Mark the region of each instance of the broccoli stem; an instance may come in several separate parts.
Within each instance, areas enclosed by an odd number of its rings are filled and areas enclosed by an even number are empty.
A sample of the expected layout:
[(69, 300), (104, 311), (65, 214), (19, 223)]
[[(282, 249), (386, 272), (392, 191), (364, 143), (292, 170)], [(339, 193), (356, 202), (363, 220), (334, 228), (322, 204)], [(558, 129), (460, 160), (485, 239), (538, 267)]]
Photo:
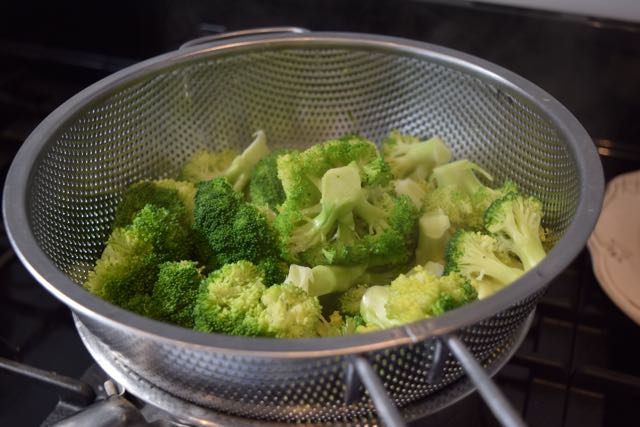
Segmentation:
[(251, 173), (257, 162), (269, 153), (269, 149), (267, 143), (266, 134), (261, 129), (254, 134), (254, 141), (238, 156), (234, 159), (224, 173), (224, 176), (232, 183), (234, 191), (243, 191), (250, 178)]
[(438, 187), (453, 186), (459, 190), (471, 196), (482, 189), (496, 191), (484, 185), (477, 177), (475, 172), (478, 172), (488, 180), (493, 181), (492, 176), (478, 165), (466, 159), (456, 161), (435, 168), (432, 173), (432, 177), (436, 182)]

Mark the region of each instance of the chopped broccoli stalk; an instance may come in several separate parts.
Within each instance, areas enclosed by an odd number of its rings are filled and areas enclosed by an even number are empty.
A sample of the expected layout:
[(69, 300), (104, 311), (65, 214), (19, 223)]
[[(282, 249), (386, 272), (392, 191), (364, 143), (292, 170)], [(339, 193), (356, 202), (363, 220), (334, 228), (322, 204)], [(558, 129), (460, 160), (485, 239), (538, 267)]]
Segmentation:
[(279, 251), (275, 234), (268, 223), (264, 214), (254, 206), (244, 201), (242, 194), (233, 190), (228, 182), (222, 176), (209, 181), (201, 182), (198, 186), (195, 198), (194, 217), (193, 227), (208, 243), (218, 263), (222, 265), (242, 260), (249, 261), (261, 267), (268, 273), (267, 284), (281, 283), (286, 275), (286, 271), (278, 257)]
[(174, 212), (148, 204), (140, 210), (128, 226), (114, 229), (108, 240), (101, 256), (97, 261), (94, 270), (90, 272), (84, 285), (91, 292), (123, 308), (134, 307), (137, 313), (143, 310), (144, 302), (142, 297), (137, 298), (137, 302), (131, 303), (132, 299), (138, 295), (150, 295), (157, 276), (159, 264), (166, 261), (186, 259), (189, 254), (189, 229), (185, 227), (181, 217)]
[(544, 258), (546, 254), (540, 238), (541, 232), (542, 204), (537, 198), (516, 193), (510, 193), (496, 201), (485, 211), (485, 228), (494, 235), (506, 249), (516, 254), (524, 266), (525, 271), (532, 268)]
[(494, 237), (475, 232), (458, 230), (448, 243), (446, 254), (445, 274), (449, 272), (459, 272), (469, 279), (481, 281), (487, 276), (500, 284), (507, 285), (520, 277), (524, 270), (506, 265), (498, 256), (499, 248), (498, 243)]
[(251, 202), (257, 205), (265, 205), (275, 211), (284, 201), (286, 196), (280, 180), (278, 177), (278, 171), (277, 160), (279, 156), (292, 152), (292, 150), (284, 149), (279, 149), (270, 153), (257, 162), (251, 174), (249, 185), (249, 198)]
[(238, 156), (232, 161), (229, 167), (225, 170), (224, 175), (232, 184), (235, 191), (242, 191), (249, 181), (252, 171), (258, 162), (270, 152), (267, 143), (266, 134), (260, 130), (254, 134), (254, 141)]
[(194, 327), (193, 310), (200, 283), (203, 279), (196, 262), (190, 261), (171, 261), (160, 265), (157, 279), (151, 295), (152, 311), (153, 317), (185, 327), (190, 328)]
[(428, 193), (431, 189), (427, 181), (423, 180), (417, 180), (410, 178), (406, 178), (404, 179), (399, 179), (394, 181), (394, 189), (396, 194), (408, 196), (411, 200), (418, 211), (423, 207), (424, 200)]
[(444, 265), (438, 262), (435, 262), (429, 261), (424, 264), (424, 269), (429, 273), (437, 277), (440, 277), (444, 275)]
[(417, 138), (408, 135), (404, 135), (397, 131), (392, 131), (388, 137), (382, 142), (382, 148), (384, 159), (390, 166), (391, 171), (396, 178), (401, 179), (409, 177), (418, 180), (424, 180), (429, 177), (434, 167), (448, 163), (451, 158), (451, 151), (442, 141), (439, 137), (434, 137), (426, 141), (422, 142)]
[(210, 274), (200, 285), (194, 309), (194, 328), (198, 331), (250, 336), (268, 336), (266, 326), (260, 318), (264, 309), (260, 300), (266, 288), (263, 281), (264, 276), (253, 264), (247, 261), (240, 261), (236, 263), (226, 264), (220, 269)]
[(289, 284), (277, 285), (266, 288), (263, 273), (249, 261), (239, 261), (225, 266), (208, 276), (200, 286), (194, 310), (195, 329), (200, 331), (224, 333), (233, 335), (264, 336), (282, 338), (293, 338), (317, 336), (320, 323), (322, 322), (321, 307), (317, 299), (308, 295), (302, 290)]
[(211, 152), (206, 150), (202, 150), (194, 154), (183, 166), (180, 175), (180, 179), (186, 181), (196, 184), (202, 181), (208, 181), (216, 177), (222, 176), (232, 162), (239, 154), (234, 150), (226, 150), (219, 152)]
[(420, 218), (418, 223), (419, 225), (418, 244), (416, 250), (416, 264), (423, 265), (430, 261), (439, 263), (444, 261), (444, 257), (447, 243), (450, 237), (450, 232), (451, 224), (447, 215), (440, 209), (424, 213)]
[(364, 272), (366, 268), (365, 266), (354, 266), (350, 267), (321, 265), (311, 268), (294, 264), (289, 266), (289, 273), (284, 283), (290, 283), (295, 286), (300, 288), (312, 296), (320, 296), (336, 292), (343, 292), (350, 288)]
[(364, 294), (370, 286), (364, 285), (358, 285), (352, 287), (347, 290), (339, 297), (338, 301), (341, 312), (347, 315), (354, 316), (360, 314), (360, 305)]

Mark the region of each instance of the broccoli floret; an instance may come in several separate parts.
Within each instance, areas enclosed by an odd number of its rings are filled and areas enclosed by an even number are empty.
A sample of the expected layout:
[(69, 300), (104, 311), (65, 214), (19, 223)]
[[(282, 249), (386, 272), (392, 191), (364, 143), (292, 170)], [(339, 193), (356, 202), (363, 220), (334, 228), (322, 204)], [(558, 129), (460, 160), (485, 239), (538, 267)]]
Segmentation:
[(266, 288), (263, 273), (251, 263), (246, 260), (224, 266), (209, 276), (201, 283), (194, 310), (195, 329), (200, 331), (224, 333), (233, 335), (264, 336), (283, 338), (292, 338), (317, 336), (321, 317), (321, 307), (317, 299), (306, 294), (303, 290), (289, 284), (277, 285)]
[(365, 271), (366, 266), (353, 266), (349, 267), (320, 265), (312, 268), (295, 264), (291, 264), (289, 268), (289, 272), (285, 282), (293, 285), (302, 289), (311, 296), (320, 296), (332, 293), (345, 291), (351, 287)]
[(238, 156), (238, 152), (234, 150), (226, 150), (219, 152), (211, 152), (206, 150), (202, 150), (194, 154), (183, 166), (180, 175), (180, 179), (186, 181), (196, 184), (202, 181), (207, 181), (219, 176), (222, 176), (233, 160)]
[(240, 261), (235, 263), (228, 264), (210, 274), (201, 284), (196, 299), (194, 310), (194, 328), (199, 331), (221, 333), (233, 335), (260, 336), (267, 335), (266, 327), (260, 319), (263, 309), (260, 300), (266, 288), (263, 281), (264, 276), (253, 264), (247, 261)]
[(451, 224), (448, 216), (440, 209), (424, 213), (420, 218), (418, 222), (419, 226), (418, 243), (416, 249), (416, 264), (424, 266), (428, 261), (441, 263), (444, 262), (445, 251), (447, 243), (450, 237), (450, 232)]
[(153, 317), (185, 327), (190, 328), (194, 327), (193, 311), (200, 283), (203, 279), (201, 269), (197, 267), (197, 263), (192, 261), (170, 261), (160, 265), (157, 279), (151, 295), (152, 313)]
[(166, 261), (185, 259), (189, 254), (189, 231), (184, 225), (181, 218), (174, 212), (151, 205), (147, 205), (137, 213), (130, 225), (122, 228), (116, 228), (109, 237), (102, 255), (97, 261), (94, 270), (89, 273), (85, 287), (108, 301), (125, 308), (132, 306), (136, 312), (144, 311), (141, 302), (131, 303), (131, 299), (137, 295), (150, 295), (157, 275), (159, 264)]
[(160, 180), (156, 181), (141, 181), (132, 185), (124, 192), (122, 200), (118, 206), (112, 228), (123, 227), (132, 223), (133, 219), (140, 210), (148, 204), (161, 208), (165, 208), (180, 214), (184, 215), (185, 223), (190, 223), (192, 217), (193, 207), (193, 198), (195, 194), (195, 187), (189, 183), (183, 183), (171, 180)]
[(267, 284), (281, 283), (286, 275), (286, 271), (278, 257), (279, 249), (276, 237), (262, 212), (252, 205), (244, 201), (242, 194), (233, 190), (226, 179), (219, 177), (209, 181), (202, 182), (198, 185), (195, 198), (194, 221), (193, 227), (208, 243), (218, 263), (222, 265), (242, 260), (249, 261), (257, 265), (261, 265), (268, 274)]
[(463, 159), (434, 168), (430, 179), (435, 183), (436, 189), (425, 196), (424, 203), (424, 211), (430, 211), (441, 209), (447, 215), (454, 229), (458, 227), (474, 230), (481, 230), (484, 222), (484, 212), (492, 202), (506, 194), (517, 191), (516, 185), (509, 180), (500, 188), (494, 189), (482, 183), (475, 174), (479, 173), (491, 182), (493, 178), (476, 164), (466, 159)]
[(339, 307), (341, 313), (348, 315), (354, 316), (360, 314), (360, 305), (364, 294), (370, 286), (363, 284), (359, 284), (361, 285), (354, 286), (350, 288), (341, 295), (338, 300)]
[(274, 211), (284, 202), (286, 196), (280, 180), (278, 177), (278, 172), (277, 159), (282, 155), (292, 152), (292, 150), (284, 149), (280, 149), (272, 152), (261, 159), (255, 166), (251, 174), (249, 185), (249, 198), (251, 202), (257, 205), (265, 205)]
[[(347, 265), (361, 264), (376, 265), (390, 265), (407, 262), (415, 243), (416, 210), (406, 196), (395, 197), (379, 187), (363, 187), (358, 163), (353, 161), (347, 165), (326, 170), (317, 184), (309, 184), (308, 190), (317, 192), (310, 195), (303, 189), (302, 194), (293, 190), (291, 199), (289, 193), (275, 224), (283, 241), (286, 256), (294, 263), (299, 259), (310, 265), (328, 264)], [(298, 177), (297, 182), (306, 182)], [(282, 165), (279, 160), (279, 172)]]
[(439, 137), (435, 137), (423, 142), (417, 138), (409, 135), (404, 135), (397, 131), (392, 131), (382, 144), (383, 159), (389, 164), (394, 177), (401, 179), (409, 177), (418, 180), (424, 180), (429, 177), (434, 167), (448, 163), (451, 158), (451, 151), (442, 141)]
[(356, 333), (358, 328), (364, 324), (362, 317), (358, 314), (354, 316), (344, 316), (336, 310), (329, 317), (328, 321), (323, 319), (323, 322), (319, 325), (318, 335), (322, 337), (333, 336), (342, 336)]
[(291, 284), (284, 284), (271, 286), (264, 291), (261, 300), (264, 310), (260, 317), (262, 324), (266, 327), (268, 335), (278, 338), (300, 338), (317, 336), (319, 328), (322, 322), (322, 308), (317, 298), (309, 295), (301, 289)]
[(360, 308), (362, 316), (368, 328), (382, 329), (396, 326), (418, 320), (440, 315), (445, 312), (466, 304), (477, 299), (476, 291), (469, 281), (458, 273), (452, 273), (439, 277), (432, 274), (421, 266), (417, 266), (405, 275), (400, 275), (388, 286), (377, 286), (369, 288), (364, 294)]
[(254, 141), (238, 156), (234, 159), (224, 173), (224, 175), (233, 186), (234, 191), (243, 191), (249, 180), (252, 172), (257, 163), (270, 152), (267, 143), (266, 134), (260, 130), (254, 134)]
[(522, 263), (525, 271), (531, 269), (544, 258), (546, 254), (540, 238), (541, 233), (542, 205), (539, 199), (529, 196), (524, 196), (518, 193), (510, 193), (492, 203), (485, 213), (485, 228), (497, 238), (506, 249), (516, 254)]
[(522, 269), (510, 266), (501, 260), (498, 254), (501, 250), (498, 242), (494, 237), (477, 232), (458, 230), (448, 243), (446, 254), (445, 275), (449, 272), (458, 272), (469, 279), (481, 282), (487, 277), (503, 286), (507, 285), (517, 279), (524, 273)]

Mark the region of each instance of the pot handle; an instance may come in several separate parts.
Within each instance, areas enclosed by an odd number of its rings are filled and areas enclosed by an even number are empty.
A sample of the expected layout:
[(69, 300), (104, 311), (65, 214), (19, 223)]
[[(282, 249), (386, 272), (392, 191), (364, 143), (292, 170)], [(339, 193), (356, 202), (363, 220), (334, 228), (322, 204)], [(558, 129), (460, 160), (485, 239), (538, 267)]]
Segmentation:
[(309, 30), (301, 27), (264, 27), (262, 28), (248, 29), (209, 35), (190, 40), (182, 44), (179, 48), (181, 50), (202, 44), (227, 39), (247, 36), (272, 34), (287, 33), (301, 34), (310, 32)]
[[(505, 427), (526, 427), (525, 423), (496, 385), (460, 339), (454, 335), (437, 338), (437, 342), (444, 343), (461, 365), (470, 379), (477, 388), (480, 395), (501, 425)], [(363, 385), (367, 390), (376, 409), (378, 416), (386, 427), (402, 427), (406, 425), (399, 412), (386, 392), (383, 384), (368, 360), (361, 356), (357, 356), (352, 359), (351, 364)], [(436, 363), (430, 371), (438, 370), (441, 363)], [(428, 378), (435, 378), (438, 373), (429, 372)], [(443, 345), (438, 344), (441, 354)], [(435, 359), (443, 359), (440, 354)]]

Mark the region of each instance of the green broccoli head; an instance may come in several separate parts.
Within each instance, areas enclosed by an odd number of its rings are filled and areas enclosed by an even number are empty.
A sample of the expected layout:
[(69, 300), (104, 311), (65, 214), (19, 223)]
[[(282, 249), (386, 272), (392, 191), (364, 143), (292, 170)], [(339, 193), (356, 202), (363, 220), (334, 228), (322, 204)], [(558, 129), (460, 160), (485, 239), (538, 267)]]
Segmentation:
[(362, 172), (357, 162), (352, 161), (348, 165), (327, 169), (318, 182), (309, 184), (308, 191), (303, 189), (302, 193), (293, 190), (294, 197), (287, 198), (275, 222), (275, 227), (280, 233), (287, 258), (293, 262), (299, 259), (309, 265), (329, 264), (348, 265), (361, 264), (376, 265), (395, 264), (406, 262), (415, 243), (411, 233), (415, 230), (417, 213), (408, 197), (396, 197), (381, 187), (363, 187)]
[(264, 308), (260, 301), (266, 288), (264, 284), (264, 275), (251, 263), (247, 261), (240, 261), (226, 265), (212, 273), (200, 284), (193, 312), (194, 322), (194, 329), (199, 331), (220, 333), (234, 335), (257, 336), (269, 336), (269, 331), (261, 318)]
[(504, 195), (517, 190), (517, 186), (511, 181), (506, 181), (502, 187), (494, 189), (482, 183), (476, 174), (481, 175), (490, 181), (494, 180), (487, 172), (471, 161), (463, 159), (434, 168), (431, 177), (431, 181), (435, 186), (435, 190), (427, 194), (424, 200), (424, 211), (431, 211), (440, 209), (448, 216), (454, 229), (460, 227), (472, 230), (482, 230), (484, 223), (484, 213), (491, 203)]
[(284, 149), (280, 149), (272, 152), (260, 159), (251, 173), (249, 185), (249, 198), (251, 202), (257, 205), (265, 205), (276, 212), (278, 208), (284, 201), (286, 196), (280, 180), (278, 177), (278, 172), (277, 159), (282, 155), (293, 152), (293, 150)]
[(264, 283), (264, 274), (254, 265), (247, 261), (239, 261), (225, 266), (211, 274), (201, 283), (194, 310), (195, 330), (222, 333), (233, 335), (262, 336), (284, 338), (293, 338), (317, 336), (319, 326), (322, 321), (321, 308), (318, 300), (297, 287), (288, 284), (276, 285), (267, 288)]
[(450, 240), (447, 247), (445, 259), (445, 274), (452, 272), (458, 272), (470, 280), (482, 281), (487, 277), (493, 281), (503, 285), (507, 285), (519, 278), (525, 272), (521, 269), (511, 266), (503, 261), (499, 254), (501, 250), (498, 242), (494, 237), (477, 232), (466, 231), (459, 229)]
[(348, 315), (344, 316), (339, 311), (333, 311), (327, 320), (323, 320), (318, 329), (318, 335), (321, 337), (342, 336), (358, 333), (358, 328), (364, 325), (362, 318), (359, 314), (352, 316)]
[(301, 289), (289, 283), (268, 287), (262, 295), (261, 302), (264, 307), (260, 319), (267, 331), (267, 335), (279, 338), (301, 338), (318, 336), (318, 331), (322, 323), (322, 308), (317, 298), (311, 296)]
[(286, 270), (278, 259), (279, 249), (277, 239), (264, 214), (254, 206), (245, 202), (242, 195), (234, 190), (225, 178), (220, 177), (198, 184), (195, 200), (193, 227), (208, 243), (218, 263), (222, 265), (242, 260), (250, 261), (255, 264), (260, 264), (268, 274), (268, 284), (281, 283), (286, 275)]
[(153, 317), (185, 327), (190, 328), (194, 327), (193, 311), (200, 283), (204, 279), (195, 261), (170, 261), (160, 265), (157, 278), (151, 295), (152, 313)]
[(180, 175), (180, 179), (186, 181), (196, 184), (202, 181), (207, 181), (219, 176), (223, 176), (224, 172), (239, 153), (234, 150), (226, 150), (218, 152), (211, 152), (206, 150), (202, 150), (194, 154), (182, 167)]
[(477, 299), (477, 292), (468, 280), (460, 274), (454, 273), (438, 277), (421, 266), (417, 266), (406, 274), (401, 274), (388, 286), (377, 286), (369, 288), (363, 296), (360, 307), (361, 313), (367, 327), (374, 329), (383, 329), (439, 315)]
[(486, 211), (484, 216), (485, 228), (497, 238), (506, 249), (516, 254), (524, 266), (525, 271), (531, 269), (546, 256), (540, 236), (541, 232), (542, 204), (539, 199), (531, 196), (524, 196), (518, 193), (510, 193), (492, 203)]
[(160, 185), (155, 181), (141, 181), (132, 185), (123, 193), (123, 197), (118, 206), (113, 224), (113, 228), (122, 227), (129, 225), (140, 210), (148, 204), (167, 209), (171, 211), (184, 213), (186, 220), (187, 214), (185, 206), (176, 189)]
[(357, 316), (360, 312), (360, 305), (364, 294), (367, 290), (370, 287), (361, 283), (360, 285), (354, 286), (347, 290), (339, 297), (338, 301), (340, 312), (352, 316)]
[(389, 164), (394, 177), (398, 179), (411, 178), (418, 181), (427, 179), (430, 175), (434, 167), (448, 163), (451, 158), (451, 151), (442, 141), (439, 137), (435, 137), (423, 142), (417, 138), (409, 135), (402, 134), (398, 131), (392, 131), (389, 135), (382, 143), (382, 150), (385, 161)]
[(153, 205), (147, 205), (137, 213), (130, 225), (114, 229), (108, 240), (101, 256), (97, 261), (94, 270), (90, 272), (85, 283), (86, 288), (108, 301), (125, 308), (136, 307), (133, 311), (140, 312), (144, 305), (142, 301), (130, 302), (136, 295), (149, 295), (152, 290), (158, 270), (158, 264), (167, 261), (184, 259), (188, 257), (190, 251), (189, 238), (189, 231), (176, 213)]

